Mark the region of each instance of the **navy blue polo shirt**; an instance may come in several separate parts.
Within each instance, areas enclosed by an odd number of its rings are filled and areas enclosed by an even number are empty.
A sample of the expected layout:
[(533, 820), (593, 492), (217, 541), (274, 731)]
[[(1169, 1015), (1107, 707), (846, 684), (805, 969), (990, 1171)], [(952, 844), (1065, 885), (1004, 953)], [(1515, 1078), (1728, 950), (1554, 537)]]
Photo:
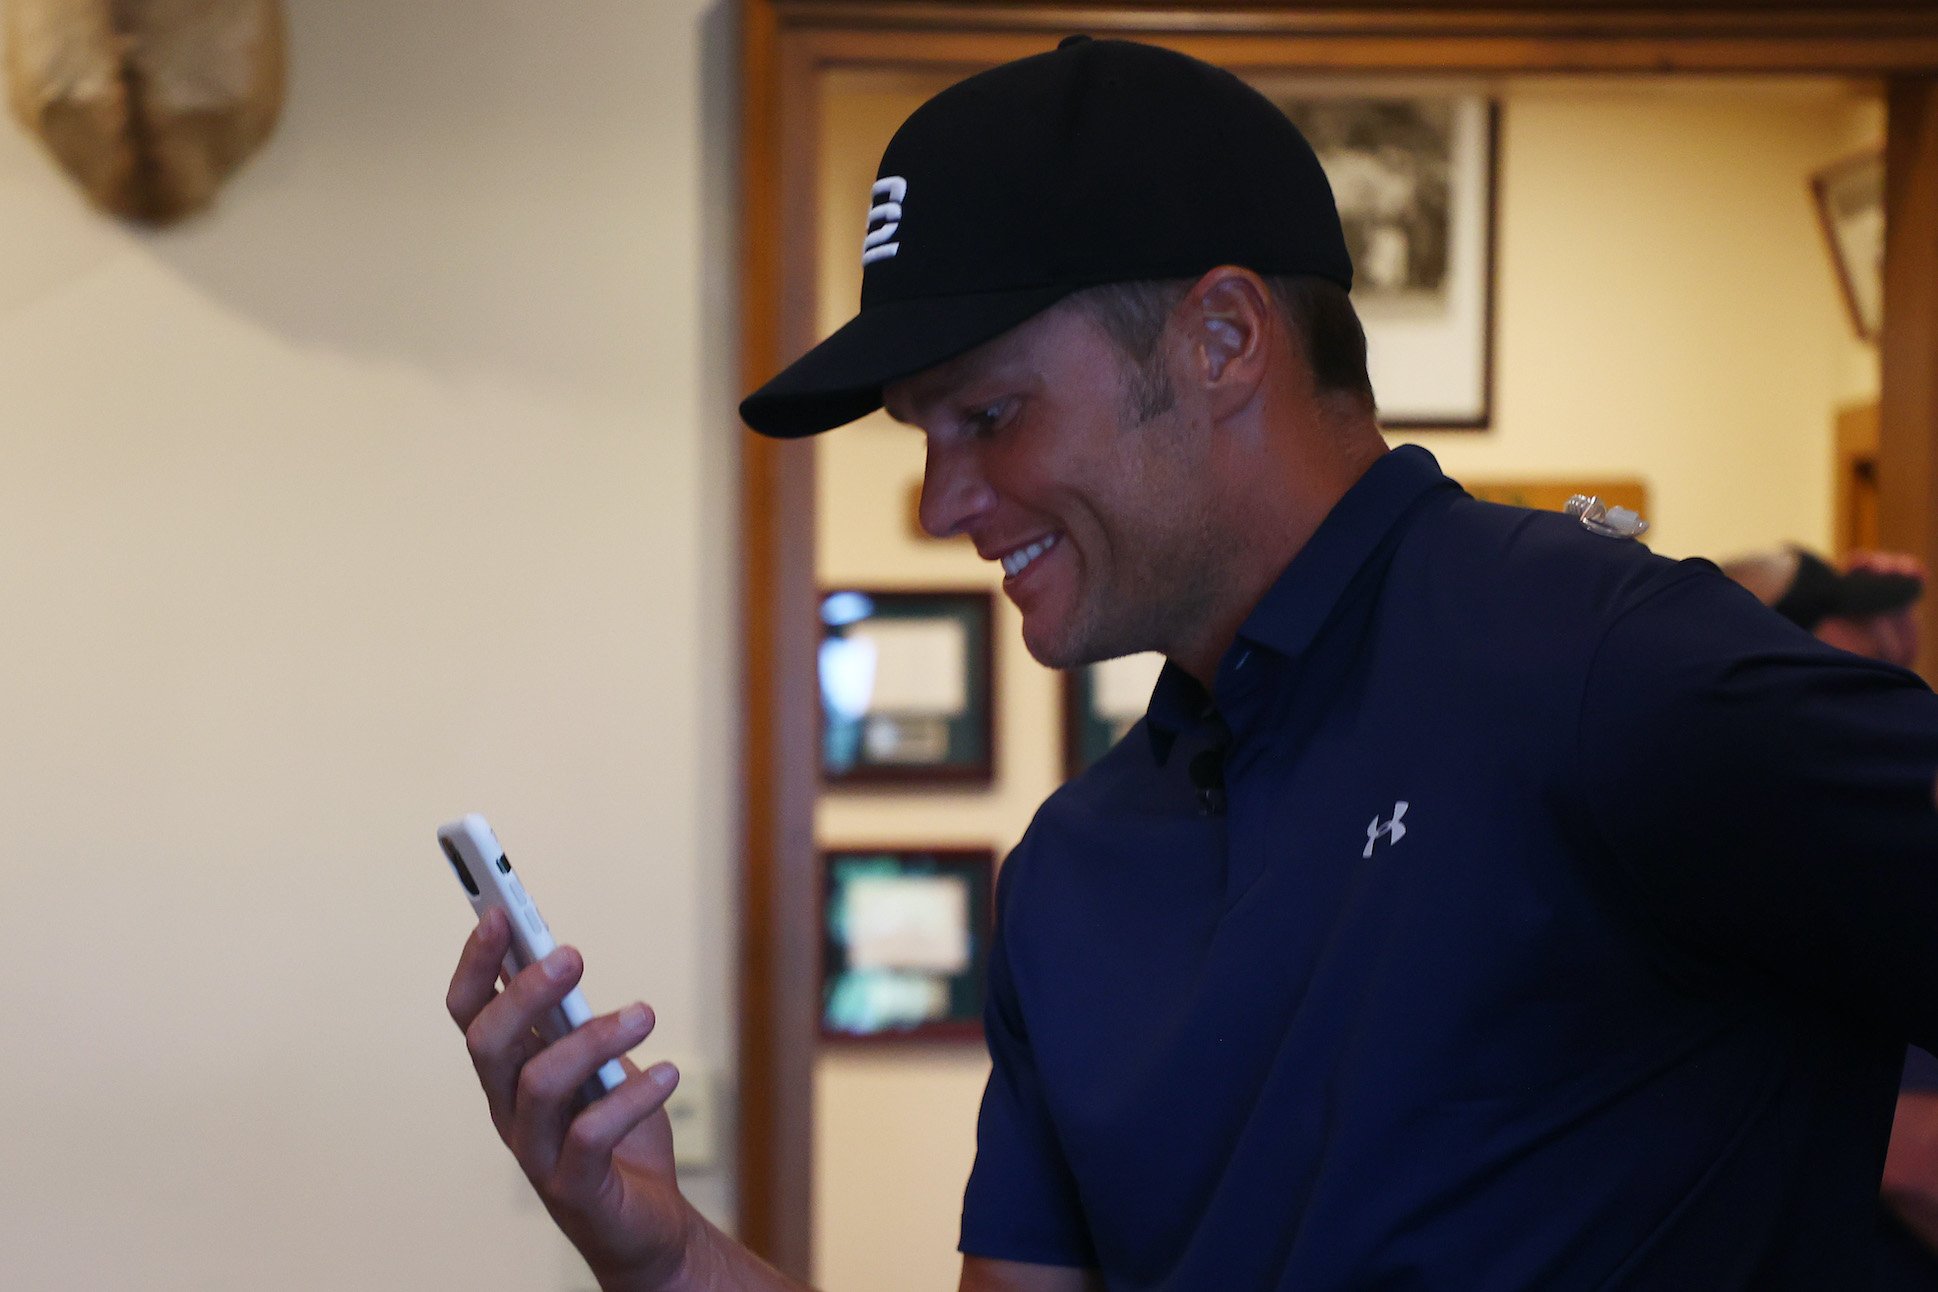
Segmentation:
[[(1477, 503), (1446, 478), (1424, 450), (1404, 447), (1381, 458), (1335, 508), (1246, 621), (1207, 692), (1168, 667), (1143, 721), (1101, 761), (1047, 800), (1001, 873), (986, 1028), (993, 1062), (964, 1209), (961, 1250), (996, 1259), (1100, 1268), (1110, 1289), (1319, 1292), (1328, 1289), (1838, 1288), (1860, 1286), (1872, 1252), (1876, 1191), (1905, 1043), (1938, 1044), (1938, 700), (1910, 673), (1832, 650), (1768, 611), (1705, 562), (1672, 562), (1559, 515)], [(1206, 811), (1207, 758), (1222, 763), (1223, 811)]]

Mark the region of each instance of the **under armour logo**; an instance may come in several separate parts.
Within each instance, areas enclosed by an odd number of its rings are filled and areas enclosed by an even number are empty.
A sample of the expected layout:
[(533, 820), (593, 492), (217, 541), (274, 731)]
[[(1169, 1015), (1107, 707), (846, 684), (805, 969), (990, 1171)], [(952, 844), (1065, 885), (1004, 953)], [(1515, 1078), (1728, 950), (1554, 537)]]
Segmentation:
[(864, 267), (876, 261), (894, 257), (899, 251), (899, 241), (895, 240), (903, 212), (902, 203), (906, 195), (907, 182), (903, 177), (889, 176), (876, 180), (872, 189), (867, 231), (863, 246), (862, 263)]
[(1362, 857), (1368, 860), (1372, 857), (1376, 843), (1382, 835), (1386, 836), (1391, 844), (1396, 844), (1407, 834), (1403, 819), (1409, 805), (1407, 801), (1397, 801), (1391, 820), (1382, 824), (1376, 814), (1367, 829), (1367, 842)]

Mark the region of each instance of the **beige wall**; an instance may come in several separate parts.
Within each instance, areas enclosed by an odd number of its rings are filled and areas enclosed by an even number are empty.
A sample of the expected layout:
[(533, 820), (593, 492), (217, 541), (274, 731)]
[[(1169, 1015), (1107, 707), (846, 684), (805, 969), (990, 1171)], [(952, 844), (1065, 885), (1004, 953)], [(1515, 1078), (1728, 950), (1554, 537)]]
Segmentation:
[[(731, 1069), (734, 574), (731, 208), (733, 53), (722, 2), (593, 0), (564, 15), (507, 0), (461, 6), (295, 0), (290, 104), (280, 131), (205, 219), (164, 234), (137, 233), (95, 217), (11, 121), (0, 128), (0, 818), (10, 970), (0, 991), (0, 1270), (15, 1289), (539, 1289), (584, 1286), (491, 1130), (442, 993), (470, 917), (430, 838), (438, 820), (469, 808), (490, 813), (560, 934), (586, 949), (595, 1007), (646, 996), (665, 1020), (646, 1052), (688, 1060), (690, 1080)], [(730, 1195), (718, 1174), (692, 1188), (717, 1213)]]
[[(1519, 81), (1503, 88), (1494, 429), (1418, 436), (1456, 477), (1642, 475), (1652, 487), (1656, 548), (1673, 555), (1722, 553), (1790, 538), (1828, 542), (1832, 408), (1875, 387), (1875, 354), (1851, 340), (1808, 201), (1807, 173), (1877, 133), (1876, 105), (1833, 83), (1607, 81)], [(816, 1236), (820, 1277), (839, 1292), (900, 1292), (953, 1286), (955, 1227), (986, 1061), (976, 1047), (952, 1050), (825, 1053), (817, 1067)], [(1008, 603), (998, 624), (1002, 695), (998, 783), (990, 794), (824, 796), (816, 828), (823, 842), (954, 842), (1010, 847), (1057, 778), (1059, 708), (1052, 678), (1023, 652)], [(998, 582), (962, 543), (924, 543), (908, 534), (905, 493), (921, 473), (921, 437), (880, 418), (819, 440), (820, 569), (824, 581), (914, 585)], [(883, 141), (930, 87), (852, 75), (825, 101), (823, 325), (832, 329), (853, 311), (866, 194)]]

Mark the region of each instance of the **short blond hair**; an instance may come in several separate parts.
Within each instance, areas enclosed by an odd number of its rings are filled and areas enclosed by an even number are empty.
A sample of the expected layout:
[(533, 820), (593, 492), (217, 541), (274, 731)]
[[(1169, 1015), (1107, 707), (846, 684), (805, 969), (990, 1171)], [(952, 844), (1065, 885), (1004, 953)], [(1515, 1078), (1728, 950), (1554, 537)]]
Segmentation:
[(1765, 605), (1774, 606), (1788, 591), (1795, 580), (1800, 560), (1799, 551), (1793, 547), (1769, 551), (1749, 553), (1720, 562), (1723, 573), (1749, 590)]

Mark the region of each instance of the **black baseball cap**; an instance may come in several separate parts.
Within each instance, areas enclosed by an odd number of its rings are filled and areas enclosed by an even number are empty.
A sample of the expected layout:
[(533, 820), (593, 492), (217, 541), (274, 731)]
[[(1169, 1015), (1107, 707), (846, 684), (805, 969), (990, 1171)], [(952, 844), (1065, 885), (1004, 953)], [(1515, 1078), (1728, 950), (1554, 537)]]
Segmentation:
[(1045, 53), (998, 66), (945, 89), (914, 112), (887, 145), (870, 198), (860, 309), (856, 317), (741, 402), (740, 415), (753, 430), (783, 439), (811, 435), (857, 419), (880, 407), (882, 387), (983, 344), (1081, 288), (1112, 282), (1193, 277), (1227, 263), (1268, 275), (1311, 275), (1351, 288), (1352, 268), (1330, 185), (1306, 139), (1267, 98), (1227, 71), (1159, 46), (1078, 36)]
[(1923, 581), (1914, 576), (1857, 569), (1841, 572), (1810, 551), (1794, 549), (1797, 561), (1795, 574), (1772, 608), (1806, 630), (1813, 630), (1826, 618), (1862, 618), (1901, 611), (1916, 603), (1923, 591)]

